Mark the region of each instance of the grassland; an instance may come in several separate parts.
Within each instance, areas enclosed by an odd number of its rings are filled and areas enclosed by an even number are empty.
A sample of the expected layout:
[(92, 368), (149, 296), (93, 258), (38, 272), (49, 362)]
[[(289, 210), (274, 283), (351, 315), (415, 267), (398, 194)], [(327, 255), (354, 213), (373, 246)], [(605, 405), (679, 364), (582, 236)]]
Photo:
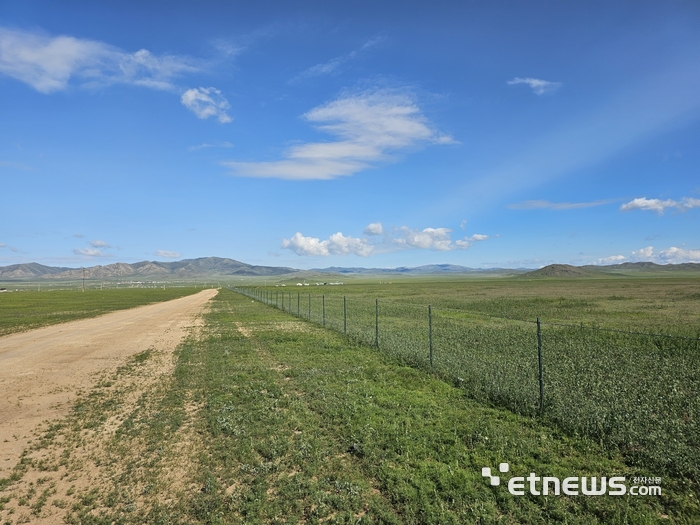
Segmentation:
[(0, 298), (0, 336), (54, 324), (97, 316), (110, 312), (173, 299), (189, 295), (198, 291), (193, 287), (172, 287), (167, 289), (157, 288), (138, 288), (116, 289), (88, 289), (83, 292), (79, 290), (62, 290), (1, 293)]
[(484, 278), (470, 277), (430, 277), (355, 279), (343, 286), (322, 286), (294, 287), (292, 280), (284, 287), (267, 286), (269, 293), (292, 293), (295, 301), (298, 291), (304, 296), (309, 293), (318, 296), (322, 294), (329, 298), (346, 296), (354, 300), (398, 302), (404, 305), (433, 306), (439, 309), (453, 309), (533, 322), (538, 317), (549, 322), (560, 322), (645, 331), (658, 330), (679, 335), (698, 335), (700, 331), (700, 276), (660, 277), (653, 275), (638, 277), (631, 276), (571, 279)]
[[(700, 322), (700, 279), (620, 278), (527, 281), (523, 279), (435, 281), (413, 280), (379, 284), (371, 283), (322, 287), (323, 296), (314, 289), (265, 288), (247, 289), (252, 296), (371, 345), (378, 344), (381, 351), (409, 365), (428, 370), (458, 386), (475, 400), (545, 420), (571, 435), (586, 435), (608, 449), (622, 452), (628, 463), (664, 475), (700, 480)], [(541, 317), (542, 362), (544, 397), (540, 399), (536, 317)], [(432, 304), (430, 320), (427, 305)]]
[[(647, 475), (647, 471), (629, 466), (620, 454), (586, 438), (569, 435), (541, 420), (478, 403), (462, 390), (425, 371), (401, 363), (390, 355), (223, 289), (214, 301), (203, 330), (182, 344), (174, 372), (129, 404), (128, 377), (140, 374), (149, 377), (148, 366), (157, 357), (147, 351), (85, 394), (68, 419), (49, 426), (26, 455), (0, 495), (5, 519), (15, 522), (40, 518), (56, 508), (65, 510), (67, 523), (534, 523), (607, 524), (696, 523), (700, 514), (697, 486), (689, 480), (664, 476), (662, 497), (513, 497), (502, 487), (491, 487), (481, 475), (482, 467), (509, 461), (515, 472), (568, 476)], [(91, 468), (101, 471), (100, 482), (81, 483), (81, 474)]]

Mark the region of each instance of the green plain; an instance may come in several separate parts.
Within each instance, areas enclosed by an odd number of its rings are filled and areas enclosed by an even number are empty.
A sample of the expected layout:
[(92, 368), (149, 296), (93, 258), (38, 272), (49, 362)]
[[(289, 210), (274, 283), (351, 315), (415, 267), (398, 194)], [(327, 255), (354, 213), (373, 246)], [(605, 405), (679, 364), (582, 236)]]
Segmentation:
[(158, 288), (143, 288), (99, 289), (73, 290), (29, 291), (0, 293), (0, 336), (54, 324), (98, 316), (110, 312), (169, 300), (196, 293), (195, 287), (171, 287), (166, 289)]

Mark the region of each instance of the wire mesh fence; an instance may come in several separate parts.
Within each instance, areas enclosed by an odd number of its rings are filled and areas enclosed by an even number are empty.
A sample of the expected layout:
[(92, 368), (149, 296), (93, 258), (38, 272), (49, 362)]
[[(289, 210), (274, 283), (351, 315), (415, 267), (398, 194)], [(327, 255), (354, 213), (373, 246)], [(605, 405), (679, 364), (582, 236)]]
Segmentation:
[(504, 407), (527, 416), (538, 415), (556, 424), (570, 434), (588, 436), (607, 446), (618, 447), (639, 466), (700, 480), (700, 338), (627, 332), (545, 322), (517, 320), (458, 310), (360, 298), (252, 288), (234, 288), (238, 292), (379, 349), (412, 366), (429, 369), (451, 381), (477, 400)]

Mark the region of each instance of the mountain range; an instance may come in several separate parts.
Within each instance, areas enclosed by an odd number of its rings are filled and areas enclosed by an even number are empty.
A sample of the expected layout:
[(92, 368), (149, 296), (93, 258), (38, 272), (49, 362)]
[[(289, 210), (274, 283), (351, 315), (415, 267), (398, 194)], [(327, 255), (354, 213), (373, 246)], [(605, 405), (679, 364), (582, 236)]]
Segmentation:
[(50, 267), (35, 263), (18, 264), (0, 267), (0, 279), (15, 279), (19, 280), (34, 279), (62, 279), (73, 280), (85, 278), (90, 279), (141, 278), (169, 277), (176, 278), (194, 278), (220, 276), (275, 276), (293, 273), (297, 271), (291, 268), (249, 265), (229, 258), (207, 257), (205, 258), (189, 259), (173, 262), (144, 261), (131, 264), (125, 263), (118, 263), (81, 268)]
[(591, 277), (614, 274), (661, 273), (676, 272), (700, 272), (700, 263), (689, 263), (670, 265), (661, 265), (649, 262), (626, 263), (604, 266), (589, 265), (577, 266), (562, 264), (553, 264), (537, 270), (496, 268), (492, 269), (476, 269), (457, 265), (445, 264), (426, 265), (417, 267), (379, 268), (347, 267), (335, 267), (307, 270), (299, 270), (295, 268), (251, 265), (228, 258), (206, 257), (172, 262), (144, 261), (131, 264), (119, 263), (82, 268), (52, 267), (34, 263), (18, 264), (0, 267), (0, 280), (51, 280), (55, 279), (76, 280), (84, 278), (107, 280), (125, 278), (151, 279), (158, 278), (181, 278), (185, 279), (244, 276), (273, 277), (277, 276), (302, 277), (318, 274), (351, 275), (411, 275), (506, 274), (527, 277)]

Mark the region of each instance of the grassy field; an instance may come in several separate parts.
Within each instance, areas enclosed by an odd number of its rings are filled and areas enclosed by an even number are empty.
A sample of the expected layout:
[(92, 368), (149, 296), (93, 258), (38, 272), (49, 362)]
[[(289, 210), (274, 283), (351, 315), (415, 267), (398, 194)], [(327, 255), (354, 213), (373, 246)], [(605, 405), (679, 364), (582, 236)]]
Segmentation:
[(98, 289), (88, 289), (84, 292), (77, 290), (63, 290), (0, 293), (0, 336), (15, 332), (23, 331), (53, 324), (98, 316), (110, 312), (173, 299), (189, 295), (198, 291), (193, 287), (174, 287), (166, 289), (156, 288)]
[(652, 275), (639, 277), (615, 277), (568, 279), (485, 278), (465, 277), (429, 277), (356, 279), (343, 286), (320, 286), (296, 287), (292, 281), (284, 287), (267, 286), (267, 290), (273, 293), (292, 293), (294, 303), (297, 293), (319, 295), (323, 294), (330, 298), (346, 296), (355, 300), (399, 302), (424, 307), (430, 304), (438, 309), (454, 309), (529, 321), (533, 321), (538, 317), (550, 322), (566, 322), (604, 327), (648, 331), (657, 329), (681, 335), (700, 335), (700, 276), (658, 277)]
[[(174, 371), (130, 402), (129, 377), (153, 377), (148, 367), (158, 357), (146, 351), (83, 396), (68, 419), (47, 426), (10, 478), (0, 483), (0, 512), (8, 522), (30, 522), (56, 508), (66, 510), (66, 523), (388, 523), (403, 524), (524, 523), (615, 524), (696, 523), (700, 513), (697, 485), (686, 478), (662, 477), (662, 496), (511, 496), (503, 485), (493, 488), (482, 475), (482, 468), (509, 461), (513, 475), (594, 476), (645, 476), (652, 473), (626, 464), (622, 456), (585, 437), (572, 436), (540, 420), (481, 404), (456, 387), (427, 372), (399, 363), (393, 356), (223, 289), (214, 301), (203, 330), (182, 344)], [(89, 470), (100, 472), (88, 483), (80, 481)]]
[[(622, 451), (628, 463), (662, 474), (700, 480), (700, 331), (699, 312), (700, 279), (607, 278), (603, 279), (529, 281), (524, 279), (435, 281), (414, 280), (380, 284), (369, 283), (338, 286), (317, 287), (248, 289), (252, 296), (371, 345), (377, 343), (382, 352), (413, 366), (428, 370), (458, 386), (476, 400), (546, 420), (571, 435), (586, 435), (611, 450)], [(540, 410), (538, 339), (535, 318), (542, 317), (541, 333), (544, 404)], [(430, 319), (427, 304), (432, 304)]]

